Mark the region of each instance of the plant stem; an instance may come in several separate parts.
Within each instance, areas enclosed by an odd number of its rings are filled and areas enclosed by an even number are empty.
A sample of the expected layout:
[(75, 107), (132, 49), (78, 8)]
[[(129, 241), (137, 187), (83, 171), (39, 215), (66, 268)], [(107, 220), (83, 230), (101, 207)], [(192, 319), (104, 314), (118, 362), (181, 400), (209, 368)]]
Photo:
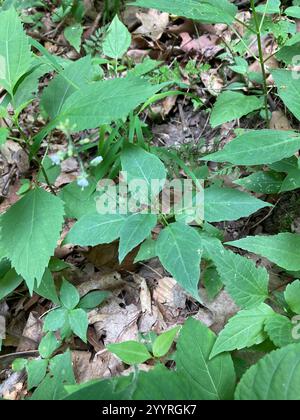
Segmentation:
[(261, 67), (263, 79), (264, 102), (265, 105), (266, 119), (268, 129), (270, 126), (270, 122), (268, 104), (268, 94), (267, 79), (264, 59), (263, 52), (260, 27), (259, 19), (256, 11), (255, 4), (255, 0), (250, 0), (253, 14), (254, 22), (255, 22), (257, 39), (258, 45), (259, 59)]

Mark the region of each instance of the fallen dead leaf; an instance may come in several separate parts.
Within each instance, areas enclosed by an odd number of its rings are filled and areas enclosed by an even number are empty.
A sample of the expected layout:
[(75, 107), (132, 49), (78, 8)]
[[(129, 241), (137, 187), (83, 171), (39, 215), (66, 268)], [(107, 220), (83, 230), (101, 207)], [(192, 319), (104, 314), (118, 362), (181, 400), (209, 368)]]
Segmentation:
[(114, 273), (106, 274), (96, 273), (92, 275), (91, 279), (80, 284), (77, 289), (81, 297), (85, 295), (91, 291), (96, 290), (112, 290), (117, 289), (123, 287), (125, 283), (122, 279), (121, 275), (117, 272), (112, 272)]
[(155, 9), (149, 9), (149, 12), (141, 12), (136, 14), (137, 18), (141, 21), (142, 25), (137, 29), (136, 29), (135, 33), (145, 35), (149, 37), (154, 41), (156, 41), (160, 39), (167, 27), (169, 23), (169, 13), (160, 12)]
[(201, 73), (201, 79), (204, 85), (207, 89), (209, 93), (213, 96), (217, 97), (222, 91), (224, 86), (224, 82), (222, 78), (220, 77), (215, 69), (211, 69), (210, 71), (204, 72)]
[(293, 129), (288, 119), (282, 110), (278, 110), (280, 111), (275, 111), (272, 113), (272, 117), (270, 123), (270, 127), (271, 129), (280, 130), (293, 130)]
[(22, 337), (19, 344), (17, 348), (17, 352), (24, 352), (37, 349), (41, 340), (42, 336), (42, 328), (43, 324), (37, 315), (31, 312), (28, 319), (25, 327), (23, 331)]
[(218, 36), (209, 34), (203, 35), (198, 38), (194, 39), (186, 32), (180, 34), (181, 38), (182, 38), (182, 42), (180, 47), (184, 52), (189, 53), (193, 51), (200, 53), (207, 58), (211, 58), (215, 56), (219, 52), (224, 48), (217, 44), (218, 40), (219, 40)]

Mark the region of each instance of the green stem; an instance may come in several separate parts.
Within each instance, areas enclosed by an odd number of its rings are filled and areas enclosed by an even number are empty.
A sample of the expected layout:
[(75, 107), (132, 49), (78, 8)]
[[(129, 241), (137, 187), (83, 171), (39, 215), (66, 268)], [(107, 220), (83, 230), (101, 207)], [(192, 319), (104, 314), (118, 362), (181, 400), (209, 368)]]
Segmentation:
[(250, 0), (253, 14), (253, 16), (256, 28), (256, 33), (258, 45), (259, 59), (261, 67), (263, 79), (263, 83), (264, 101), (266, 116), (267, 127), (269, 128), (270, 126), (270, 122), (268, 104), (268, 95), (267, 78), (266, 74), (265, 63), (263, 53), (262, 42), (261, 38), (260, 25), (259, 19), (256, 11), (255, 4), (255, 0)]

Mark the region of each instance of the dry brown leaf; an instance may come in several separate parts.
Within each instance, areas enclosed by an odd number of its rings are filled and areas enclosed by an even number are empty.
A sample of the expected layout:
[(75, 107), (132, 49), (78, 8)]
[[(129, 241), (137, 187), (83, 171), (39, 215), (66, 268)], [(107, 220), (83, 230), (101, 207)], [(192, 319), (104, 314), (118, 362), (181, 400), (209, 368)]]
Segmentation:
[(217, 97), (222, 91), (224, 86), (224, 82), (222, 78), (218, 75), (217, 71), (213, 69), (210, 70), (206, 72), (201, 72), (201, 79), (204, 85), (207, 89), (209, 93), (213, 96)]
[(103, 362), (100, 357), (96, 357), (91, 360), (91, 353), (84, 351), (72, 351), (72, 362), (75, 376), (77, 383), (83, 383), (98, 378), (102, 378), (106, 370), (107, 366)]
[(180, 34), (181, 38), (182, 38), (182, 42), (180, 47), (184, 52), (189, 53), (192, 51), (198, 52), (207, 58), (211, 58), (215, 56), (219, 52), (224, 48), (217, 44), (218, 40), (218, 36), (209, 34), (203, 35), (196, 39), (192, 39), (189, 33), (185, 32)]
[(169, 14), (167, 13), (160, 12), (154, 9), (150, 9), (149, 11), (145, 13), (141, 12), (136, 14), (137, 18), (142, 22), (142, 26), (139, 27), (134, 33), (139, 34), (145, 35), (149, 37), (154, 41), (159, 40), (166, 29), (169, 23)]
[(9, 140), (4, 143), (0, 148), (1, 153), (4, 158), (5, 158), (9, 165), (16, 165), (16, 166), (21, 174), (26, 173), (29, 169), (30, 165), (29, 164), (29, 158), (27, 154), (18, 143), (17, 143), (13, 141)]
[(270, 127), (271, 129), (280, 130), (293, 130), (293, 129), (289, 121), (286, 116), (282, 110), (278, 110), (280, 111), (275, 111), (272, 113), (272, 117), (270, 123)]
[(23, 331), (22, 337), (18, 346), (17, 352), (24, 352), (34, 350), (36, 350), (38, 347), (42, 337), (42, 328), (43, 324), (37, 315), (31, 312), (28, 319), (25, 327)]
[(112, 272), (114, 273), (106, 274), (96, 273), (92, 275), (91, 279), (80, 284), (77, 289), (81, 297), (94, 290), (112, 290), (117, 289), (123, 287), (125, 283), (122, 279), (120, 274), (117, 272)]
[(163, 278), (158, 280), (158, 284), (153, 293), (153, 300), (158, 303), (164, 305), (171, 307), (175, 309), (181, 309), (185, 308), (186, 300), (186, 296), (183, 290), (176, 281), (172, 278), (168, 277)]

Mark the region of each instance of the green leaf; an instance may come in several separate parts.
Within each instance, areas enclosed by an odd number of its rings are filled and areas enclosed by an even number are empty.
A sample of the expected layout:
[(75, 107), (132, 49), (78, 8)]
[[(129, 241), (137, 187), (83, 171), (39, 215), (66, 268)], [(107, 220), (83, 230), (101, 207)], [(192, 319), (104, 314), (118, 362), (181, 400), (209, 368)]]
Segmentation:
[(79, 53), (80, 53), (81, 45), (81, 38), (84, 30), (81, 24), (76, 24), (65, 28), (64, 33), (64, 35), (66, 39), (73, 48)]
[(284, 12), (287, 16), (299, 19), (300, 17), (300, 7), (298, 6), (292, 6), (290, 7), (286, 8)]
[(269, 278), (267, 270), (264, 268), (257, 268), (254, 262), (246, 258), (226, 250), (222, 256), (216, 261), (216, 265), (221, 278), (226, 287), (226, 289), (238, 306), (244, 309), (249, 309), (257, 307), (267, 299), (269, 294), (268, 289)]
[(105, 291), (92, 291), (83, 297), (77, 307), (83, 309), (88, 310), (93, 309), (101, 305), (110, 295), (110, 293)]
[(60, 302), (58, 296), (53, 278), (51, 272), (49, 268), (47, 268), (42, 279), (41, 284), (37, 287), (34, 288), (34, 291), (41, 296), (51, 301), (57, 305), (60, 305)]
[[(43, 159), (43, 160), (42, 164), (45, 172), (46, 172), (48, 179), (48, 181), (52, 184), (54, 184), (61, 172), (61, 168), (60, 165), (57, 165), (53, 163), (51, 159), (47, 156)], [(41, 169), (38, 175), (38, 181), (45, 184), (47, 183), (42, 170)]]
[(62, 189), (59, 196), (65, 204), (65, 210), (67, 218), (72, 218), (79, 219), (84, 216), (90, 213), (95, 213), (96, 207), (95, 199), (96, 195), (95, 191), (96, 189), (96, 185), (93, 181), (87, 188), (83, 189), (77, 185), (77, 182), (73, 182)]
[(293, 344), (297, 341), (293, 337), (293, 329), (294, 327), (290, 319), (285, 316), (278, 314), (274, 314), (274, 316), (268, 319), (265, 323), (265, 330), (273, 343), (278, 347), (284, 347), (290, 344)]
[(91, 57), (87, 55), (86, 57), (68, 64), (65, 69), (52, 80), (44, 90), (41, 99), (41, 105), (52, 119), (59, 115), (65, 102), (72, 94), (81, 89), (85, 88), (92, 79), (93, 71)]
[(298, 167), (298, 158), (297, 160), (296, 156), (292, 156), (292, 157), (284, 159), (278, 162), (272, 163), (274, 164), (269, 165), (270, 169), (271, 169), (277, 172), (284, 172), (288, 173), (294, 169), (297, 169)]
[(120, 343), (107, 345), (107, 349), (121, 359), (125, 363), (129, 365), (141, 364), (148, 360), (152, 358), (151, 354), (148, 351), (145, 345), (141, 343), (134, 341), (128, 341)]
[(243, 377), (237, 388), (235, 396), (235, 400), (256, 400), (261, 401), (300, 400), (300, 344), (293, 344), (273, 352), (263, 358), (254, 366), (249, 369)]
[(28, 362), (27, 359), (22, 358), (18, 358), (14, 360), (12, 364), (12, 370), (16, 372), (20, 372), (21, 371), (25, 368), (26, 368)]
[(279, 96), (282, 100), (286, 106), (293, 114), (299, 121), (300, 119), (300, 79), (294, 71), (282, 70), (273, 70), (271, 74), (272, 74), (274, 80), (277, 87)]
[(66, 309), (71, 310), (75, 308), (78, 304), (80, 300), (80, 296), (75, 286), (74, 286), (70, 283), (64, 279), (60, 290), (60, 300), (62, 304)]
[(82, 309), (75, 309), (70, 311), (68, 315), (68, 319), (70, 324), (70, 326), (75, 335), (77, 335), (83, 342), (87, 343), (87, 331), (89, 323), (88, 320), (87, 313)]
[(216, 357), (212, 360), (209, 359), (210, 354), (216, 340), (216, 336), (211, 330), (195, 319), (191, 318), (186, 321), (181, 331), (177, 345), (177, 349), (175, 357), (177, 374), (182, 378), (187, 378), (189, 399), (194, 400), (229, 400), (233, 398), (236, 381), (234, 367), (230, 354), (223, 354)]
[(281, 0), (269, 0), (264, 4), (263, 4), (256, 6), (256, 11), (264, 15), (265, 14), (269, 15), (270, 14), (280, 14)]
[(71, 131), (77, 132), (98, 127), (105, 124), (109, 124), (113, 121), (124, 118), (139, 105), (160, 90), (162, 86), (158, 85), (154, 86), (144, 79), (136, 78), (132, 76), (128, 76), (125, 78), (117, 78), (93, 83), (85, 87), (69, 96), (62, 106), (60, 114), (56, 122), (66, 124), (73, 130)]
[(299, 168), (295, 168), (295, 169), (290, 170), (287, 176), (284, 180), (282, 184), (282, 186), (280, 192), (283, 192), (292, 191), (299, 188), (300, 186), (300, 170)]
[(72, 227), (66, 239), (66, 242), (82, 246), (95, 246), (101, 244), (111, 243), (120, 237), (121, 229), (126, 219), (126, 215), (116, 214), (98, 214), (90, 214), (83, 217)]
[(59, 347), (61, 343), (57, 340), (53, 332), (49, 332), (46, 336), (43, 337), (39, 345), (38, 351), (43, 359), (49, 359), (52, 355)]
[(5, 144), (6, 141), (9, 134), (9, 130), (8, 129), (4, 127), (0, 127), (0, 146), (4, 144)]
[(274, 316), (274, 312), (268, 305), (262, 304), (256, 308), (248, 310), (243, 310), (229, 320), (229, 322), (221, 332), (214, 346), (210, 357), (213, 358), (219, 354), (228, 351), (238, 350), (251, 347), (255, 345), (263, 343), (266, 339), (267, 335), (264, 330), (265, 323), (268, 318)]
[[(30, 291), (34, 288), (36, 281), (39, 286), (49, 261), (55, 250), (62, 226), (64, 213), (63, 204), (59, 198), (54, 196), (39, 188), (37, 188), (27, 194), (9, 209), (6, 213), (2, 215), (0, 222), (1, 231), (0, 248), (3, 246), (5, 255), (11, 262), (17, 273), (23, 277), (27, 284)], [(20, 221), (16, 224), (16, 220)]]
[[(161, 192), (166, 180), (166, 170), (163, 164), (158, 157), (150, 153), (139, 147), (129, 144), (127, 144), (123, 150), (121, 157), (122, 170), (127, 173), (128, 188), (130, 192), (138, 194), (139, 201), (143, 203), (149, 204), (150, 197), (153, 199)], [(145, 187), (145, 192), (144, 189), (140, 192), (136, 192), (136, 183), (143, 180)], [(154, 180), (159, 181), (157, 185), (152, 182)], [(132, 182), (135, 185), (131, 185)]]
[(285, 269), (285, 270), (296, 271), (300, 270), (300, 256), (299, 252), (300, 242), (300, 235), (288, 233), (282, 233), (272, 236), (259, 236), (249, 237), (236, 241), (226, 243), (230, 245), (264, 257), (268, 259), (272, 262)]
[(262, 99), (258, 98), (254, 96), (247, 96), (241, 93), (237, 92), (230, 91), (226, 91), (220, 94), (213, 108), (210, 121), (213, 128), (233, 120), (238, 119), (254, 111), (262, 108), (263, 104)]
[(48, 360), (40, 359), (36, 359), (38, 360), (32, 360), (27, 363), (26, 368), (27, 373), (28, 377), (28, 386), (27, 384), (28, 390), (30, 390), (36, 387), (41, 383), (45, 376), (47, 371), (48, 364)]
[(275, 194), (279, 193), (282, 187), (283, 183), (283, 178), (282, 174), (274, 172), (259, 171), (254, 173), (247, 177), (234, 181), (234, 183), (243, 187), (253, 192), (265, 194)]
[(268, 203), (264, 202), (246, 193), (244, 193), (236, 189), (213, 187), (205, 189), (204, 194), (205, 200), (204, 204), (205, 212), (205, 220), (208, 222), (231, 221), (246, 217), (265, 207), (273, 207)]
[(66, 321), (67, 317), (67, 313), (66, 309), (62, 308), (58, 308), (48, 313), (45, 318), (44, 321), (43, 331), (45, 332), (49, 332), (50, 331), (54, 332), (58, 330), (63, 327)]
[(160, 358), (166, 355), (169, 351), (177, 335), (181, 328), (182, 327), (178, 326), (177, 327), (170, 329), (170, 330), (163, 333), (156, 338), (153, 344), (153, 349), (152, 347), (154, 357), (159, 358)]
[(151, 259), (157, 257), (156, 245), (156, 241), (150, 238), (151, 239), (147, 239), (141, 246), (139, 250), (138, 254), (135, 259), (134, 262), (135, 263), (142, 261), (150, 260)]
[(297, 314), (300, 314), (300, 280), (295, 280), (292, 284), (288, 285), (285, 291), (284, 297), (285, 297), (286, 302), (292, 311)]
[(0, 15), (0, 83), (12, 96), (15, 87), (20, 78), (29, 70), (32, 60), (32, 55), (27, 37), (23, 29), (23, 26), (19, 17), (14, 8), (10, 8), (9, 10), (4, 12), (2, 11)]
[(138, 0), (133, 5), (150, 8), (158, 9), (165, 12), (179, 16), (182, 16), (205, 23), (221, 23), (232, 24), (237, 12), (237, 7), (228, 1), (226, 0), (206, 0), (202, 1), (196, 0), (185, 0), (184, 2), (181, 0), (160, 0)]
[(299, 134), (291, 131), (261, 130), (256, 131), (254, 130), (245, 133), (237, 137), (237, 138), (226, 145), (223, 150), (201, 158), (201, 160), (219, 162), (229, 162), (235, 165), (253, 165), (270, 164), (291, 156), (300, 148), (300, 138)]
[(156, 226), (157, 222), (157, 216), (153, 214), (145, 214), (139, 213), (130, 216), (126, 219), (121, 229), (120, 234), (119, 255), (119, 259), (120, 263), (123, 261), (127, 254), (135, 248), (151, 234), (152, 229)]
[(5, 275), (1, 278), (0, 279), (0, 300), (4, 299), (4, 298), (10, 294), (23, 282), (23, 278), (17, 274), (15, 270), (13, 269), (12, 269), (5, 273)]
[(200, 279), (200, 264), (202, 253), (201, 239), (197, 232), (191, 227), (179, 222), (176, 222), (165, 228), (160, 234), (157, 243), (157, 253), (160, 260), (166, 270), (172, 274), (172, 275), (181, 286), (197, 300), (200, 300), (198, 288), (198, 284)]
[(117, 15), (116, 15), (109, 27), (107, 34), (104, 40), (102, 48), (103, 48), (103, 52), (106, 56), (114, 59), (118, 59), (122, 57), (126, 53), (130, 46), (131, 42), (131, 35), (128, 30), (126, 26), (120, 21)]

